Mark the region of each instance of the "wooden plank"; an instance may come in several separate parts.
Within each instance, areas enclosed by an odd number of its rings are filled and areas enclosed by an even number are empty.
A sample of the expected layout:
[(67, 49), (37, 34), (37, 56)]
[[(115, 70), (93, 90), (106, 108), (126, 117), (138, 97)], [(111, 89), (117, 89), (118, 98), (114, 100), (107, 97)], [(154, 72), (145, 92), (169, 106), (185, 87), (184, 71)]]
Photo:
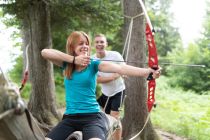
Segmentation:
[(44, 140), (45, 138), (37, 124), (31, 115), (28, 116), (31, 116), (29, 120), (31, 121), (33, 127), (34, 133), (32, 131), (29, 125), (27, 117), (25, 112), (23, 112), (20, 114), (15, 114), (15, 107), (16, 109), (19, 104), (21, 109), (21, 110), (25, 110), (25, 106), (20, 104), (19, 100), (18, 99), (18, 95), (15, 88), (8, 84), (4, 75), (0, 71), (0, 140)]
[(31, 129), (27, 120), (26, 114), (24, 113), (20, 115), (16, 115), (13, 113), (9, 115), (0, 120), (0, 130), (1, 128), (0, 135), (0, 140), (43, 140), (45, 139), (44, 136), (34, 120), (34, 119), (31, 118), (31, 120), (34, 132), (35, 132), (35, 136)]

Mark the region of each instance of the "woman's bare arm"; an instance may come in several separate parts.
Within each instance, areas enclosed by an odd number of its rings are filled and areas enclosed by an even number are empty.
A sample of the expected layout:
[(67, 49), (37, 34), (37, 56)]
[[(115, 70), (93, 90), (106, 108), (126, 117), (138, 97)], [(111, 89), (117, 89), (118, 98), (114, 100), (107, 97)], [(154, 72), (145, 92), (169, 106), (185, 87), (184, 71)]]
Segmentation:
[(97, 83), (107, 83), (112, 81), (115, 80), (121, 76), (117, 73), (115, 73), (111, 74), (111, 75), (107, 77), (103, 76), (98, 76), (97, 79)]
[(162, 69), (154, 70), (150, 68), (140, 68), (124, 64), (123, 65), (111, 63), (109, 62), (101, 62), (99, 66), (99, 70), (103, 72), (107, 72), (118, 73), (121, 75), (136, 76), (144, 77), (146, 78), (151, 73), (153, 73), (153, 78), (158, 78), (160, 75), (160, 70)]
[(62, 65), (64, 61), (69, 63), (73, 63), (73, 59), (75, 64), (85, 66), (89, 64), (90, 62), (90, 57), (88, 56), (83, 55), (77, 56), (75, 57), (70, 55), (54, 49), (43, 49), (41, 52), (42, 56), (46, 59), (50, 61), (59, 66), (63, 66)]

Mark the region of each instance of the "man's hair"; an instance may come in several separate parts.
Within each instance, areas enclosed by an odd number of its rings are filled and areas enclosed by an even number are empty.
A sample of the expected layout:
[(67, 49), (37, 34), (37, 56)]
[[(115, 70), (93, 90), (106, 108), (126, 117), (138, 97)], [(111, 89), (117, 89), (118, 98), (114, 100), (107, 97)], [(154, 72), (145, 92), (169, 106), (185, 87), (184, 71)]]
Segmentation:
[(102, 37), (106, 38), (106, 36), (104, 34), (100, 33), (101, 34), (97, 34), (96, 33), (95, 38), (98, 37)]
[(107, 39), (105, 35), (101, 33), (98, 34), (97, 35), (96, 33), (95, 38), (98, 37), (104, 37), (107, 45), (108, 45), (108, 43)]

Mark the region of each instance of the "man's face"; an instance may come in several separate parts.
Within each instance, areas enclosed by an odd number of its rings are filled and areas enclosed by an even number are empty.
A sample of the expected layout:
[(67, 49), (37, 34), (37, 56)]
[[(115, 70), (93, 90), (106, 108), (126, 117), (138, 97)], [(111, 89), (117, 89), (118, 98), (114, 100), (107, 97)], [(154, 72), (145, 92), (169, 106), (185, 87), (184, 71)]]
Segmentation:
[(107, 46), (107, 41), (105, 37), (104, 37), (98, 36), (100, 37), (95, 37), (94, 44), (96, 49), (96, 53), (100, 53), (105, 51), (105, 47)]

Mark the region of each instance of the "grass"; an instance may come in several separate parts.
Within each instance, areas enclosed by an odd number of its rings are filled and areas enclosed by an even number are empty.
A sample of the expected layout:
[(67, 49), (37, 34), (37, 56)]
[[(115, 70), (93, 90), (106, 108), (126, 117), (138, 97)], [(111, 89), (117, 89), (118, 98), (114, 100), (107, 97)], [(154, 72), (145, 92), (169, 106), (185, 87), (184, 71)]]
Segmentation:
[(58, 108), (64, 108), (65, 106), (65, 94), (64, 87), (56, 87), (56, 101)]
[(152, 113), (151, 118), (153, 125), (162, 129), (166, 131), (172, 132), (180, 136), (183, 136), (193, 140), (206, 140), (210, 139), (210, 104), (209, 106), (210, 100), (210, 95), (198, 95), (194, 93), (189, 91), (187, 92), (180, 89), (174, 89), (167, 86), (167, 80), (165, 77), (161, 77), (163, 78), (158, 79), (156, 93), (157, 108), (153, 109)]

